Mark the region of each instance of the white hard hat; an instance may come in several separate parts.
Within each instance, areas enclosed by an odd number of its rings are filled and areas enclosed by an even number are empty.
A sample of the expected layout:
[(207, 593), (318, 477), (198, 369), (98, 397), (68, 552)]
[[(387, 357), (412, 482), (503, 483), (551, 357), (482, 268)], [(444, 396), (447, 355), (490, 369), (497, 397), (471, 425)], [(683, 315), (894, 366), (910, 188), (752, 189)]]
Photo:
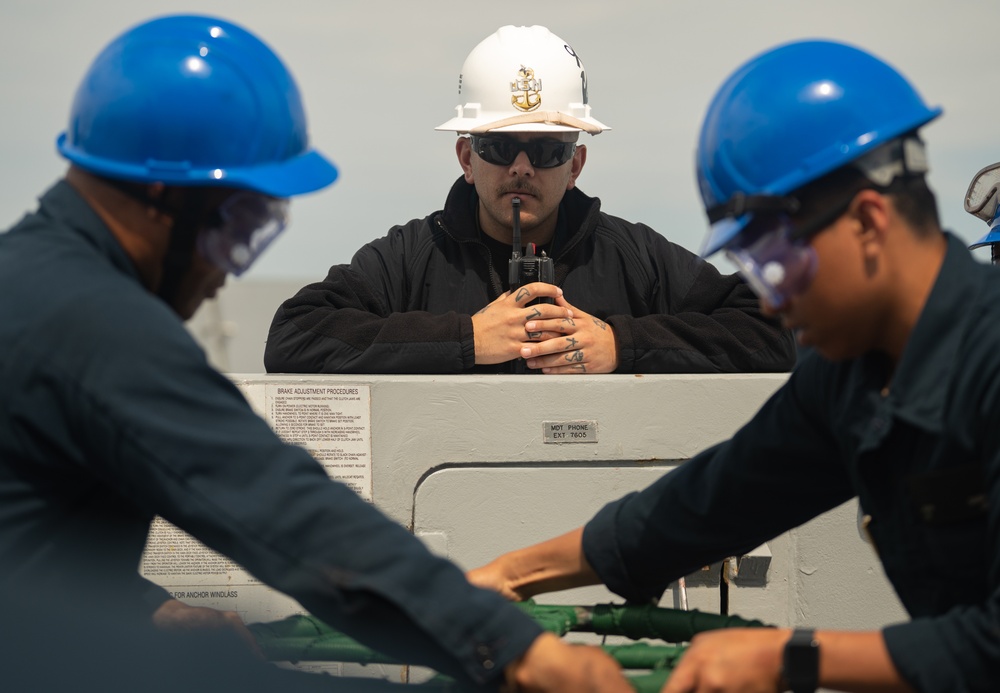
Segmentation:
[(544, 27), (538, 25), (529, 27), (504, 26), (478, 44), (465, 60), (459, 79), (459, 95), (461, 103), (456, 107), (457, 115), (435, 129), (480, 134), (488, 131), (557, 132), (587, 132), (597, 134), (610, 128), (590, 116), (586, 72), (580, 59), (567, 43)]

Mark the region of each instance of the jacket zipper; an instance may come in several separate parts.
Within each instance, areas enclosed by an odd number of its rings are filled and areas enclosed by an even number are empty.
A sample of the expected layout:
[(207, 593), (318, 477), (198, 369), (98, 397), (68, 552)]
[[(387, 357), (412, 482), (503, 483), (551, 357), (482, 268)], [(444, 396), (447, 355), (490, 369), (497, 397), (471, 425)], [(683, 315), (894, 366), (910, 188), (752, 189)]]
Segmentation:
[(491, 291), (491, 300), (498, 298), (503, 292), (502, 287), (497, 284), (492, 265), (492, 258), (490, 250), (486, 245), (475, 239), (463, 239), (455, 237), (443, 223), (440, 217), (436, 217), (435, 222), (440, 229), (453, 241), (460, 244), (473, 244), (478, 246), (481, 251), (485, 254), (485, 258)]

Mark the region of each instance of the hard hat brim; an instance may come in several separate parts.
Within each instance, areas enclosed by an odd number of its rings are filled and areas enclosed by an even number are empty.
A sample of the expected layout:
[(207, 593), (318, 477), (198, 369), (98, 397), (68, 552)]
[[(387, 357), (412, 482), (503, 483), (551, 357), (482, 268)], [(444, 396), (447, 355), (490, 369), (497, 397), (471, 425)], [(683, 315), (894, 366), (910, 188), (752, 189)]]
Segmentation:
[(69, 144), (67, 136), (64, 132), (57, 140), (57, 148), (60, 154), (77, 166), (96, 175), (142, 183), (162, 183), (166, 185), (193, 187), (229, 187), (253, 190), (270, 196), (284, 198), (316, 191), (328, 186), (337, 179), (339, 172), (335, 165), (315, 149), (283, 161), (249, 166), (227, 166), (209, 169), (193, 168), (182, 163), (164, 162), (128, 163), (91, 155)]
[(282, 162), (232, 170), (228, 180), (240, 187), (249, 188), (276, 197), (289, 197), (314, 192), (330, 185), (337, 179), (339, 172), (335, 165), (317, 150), (313, 149), (295, 158)]
[(968, 247), (970, 250), (989, 245), (1000, 243), (1000, 225), (993, 228), (983, 237)]
[(579, 118), (556, 111), (537, 111), (513, 116), (506, 114), (488, 114), (475, 118), (455, 117), (435, 128), (439, 131), (455, 131), (461, 133), (481, 134), (487, 132), (585, 132), (594, 135), (611, 128), (592, 118)]
[(743, 231), (753, 215), (745, 214), (736, 218), (727, 218), (710, 225), (710, 230), (699, 252), (699, 256), (706, 259), (735, 239)]

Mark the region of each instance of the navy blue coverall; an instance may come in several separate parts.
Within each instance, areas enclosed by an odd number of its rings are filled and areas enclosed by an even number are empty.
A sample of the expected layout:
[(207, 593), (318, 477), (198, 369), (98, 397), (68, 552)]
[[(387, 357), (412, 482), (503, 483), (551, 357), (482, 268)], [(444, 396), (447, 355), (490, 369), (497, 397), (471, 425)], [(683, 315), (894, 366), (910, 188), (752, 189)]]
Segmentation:
[(738, 555), (856, 496), (872, 520), (869, 529), (887, 575), (913, 620), (883, 629), (890, 656), (902, 676), (918, 691), (959, 693), (996, 691), (1000, 685), (1000, 273), (993, 267), (976, 262), (958, 239), (950, 235), (944, 265), (893, 375), (886, 356), (874, 353), (843, 363), (831, 363), (810, 352), (796, 368), (789, 380), (732, 439), (696, 456), (643, 491), (607, 505), (585, 526), (583, 552), (607, 586), (622, 596), (643, 601), (659, 596), (671, 581), (729, 555)]
[(157, 514), (239, 563), (265, 583), (295, 598), (304, 608), (339, 629), (384, 652), (476, 684), (497, 684), (504, 666), (523, 653), (541, 631), (535, 623), (498, 595), (469, 586), (458, 567), (429, 553), (416, 538), (344, 486), (333, 482), (304, 449), (283, 443), (252, 410), (236, 387), (208, 364), (203, 352), (168, 306), (145, 289), (134, 266), (109, 229), (67, 182), (59, 182), (40, 199), (40, 207), (0, 237), (0, 518), (0, 587), (8, 597), (19, 590), (77, 596), (91, 604), (129, 605), (149, 615), (167, 596), (162, 592), (150, 602), (150, 585), (136, 573), (151, 519)]

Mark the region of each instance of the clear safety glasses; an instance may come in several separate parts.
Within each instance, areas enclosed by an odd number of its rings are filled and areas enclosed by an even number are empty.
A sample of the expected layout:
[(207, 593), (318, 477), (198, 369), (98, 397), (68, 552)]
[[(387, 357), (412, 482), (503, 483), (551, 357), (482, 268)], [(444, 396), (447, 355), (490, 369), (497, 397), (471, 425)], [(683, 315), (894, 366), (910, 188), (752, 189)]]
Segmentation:
[[(740, 230), (724, 249), (726, 254), (756, 294), (774, 308), (780, 308), (790, 299), (808, 288), (816, 272), (818, 261), (810, 240), (836, 221), (847, 212), (858, 191), (853, 189), (837, 204), (830, 205), (821, 213), (802, 216), (802, 204), (798, 197), (786, 196), (756, 196), (732, 201), (724, 208), (710, 210), (710, 219), (714, 225), (735, 224)], [(749, 212), (752, 216), (750, 222), (740, 228), (740, 217)], [(793, 222), (793, 213), (798, 221)]]
[(521, 151), (526, 152), (529, 161), (533, 167), (542, 169), (557, 167), (566, 163), (572, 158), (576, 148), (576, 143), (549, 139), (534, 139), (526, 142), (522, 142), (511, 137), (495, 135), (491, 136), (471, 135), (472, 149), (486, 162), (497, 165), (511, 165)]
[(755, 293), (772, 307), (780, 308), (792, 297), (806, 290), (816, 272), (817, 259), (808, 237), (798, 232), (786, 215), (776, 215), (769, 219), (768, 228), (747, 235), (752, 240), (725, 248), (725, 254), (734, 264)]
[(1000, 199), (1000, 163), (995, 163), (983, 169), (976, 174), (971, 183), (966, 194), (964, 206), (967, 212), (976, 216), (989, 224), (991, 228), (997, 225), (1000, 221), (997, 217), (998, 203)]
[(234, 194), (224, 201), (218, 211), (219, 218), (217, 224), (201, 232), (198, 237), (198, 247), (203, 257), (221, 269), (238, 276), (247, 270), (273, 240), (278, 237), (287, 225), (289, 200), (270, 197), (249, 191), (242, 191)]

